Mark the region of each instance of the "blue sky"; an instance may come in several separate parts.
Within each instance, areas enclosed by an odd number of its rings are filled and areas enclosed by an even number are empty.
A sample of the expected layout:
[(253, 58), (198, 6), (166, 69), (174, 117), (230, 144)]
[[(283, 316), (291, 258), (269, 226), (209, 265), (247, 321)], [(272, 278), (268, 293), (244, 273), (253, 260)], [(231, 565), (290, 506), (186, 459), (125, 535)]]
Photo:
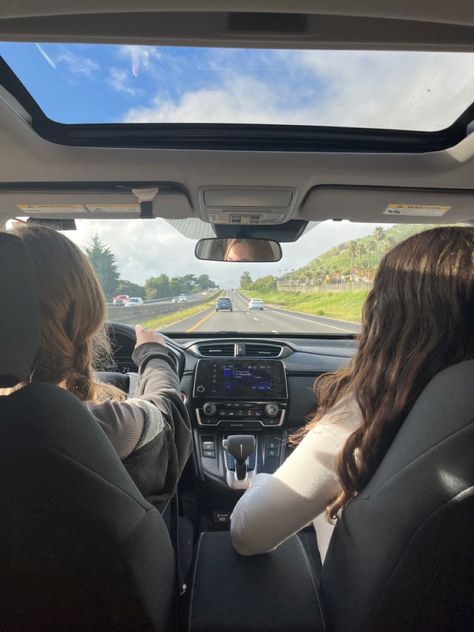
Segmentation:
[(455, 53), (248, 50), (75, 44), (0, 43), (0, 53), (11, 66), (49, 117), (63, 123), (138, 122), (238, 122), (340, 125), (432, 130), (448, 126), (474, 99), (474, 55)]

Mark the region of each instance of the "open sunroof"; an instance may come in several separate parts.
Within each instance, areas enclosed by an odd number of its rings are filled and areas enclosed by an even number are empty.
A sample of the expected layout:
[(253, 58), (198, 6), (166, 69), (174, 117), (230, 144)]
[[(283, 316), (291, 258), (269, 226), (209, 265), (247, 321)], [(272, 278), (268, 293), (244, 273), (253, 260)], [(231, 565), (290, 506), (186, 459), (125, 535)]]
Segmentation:
[(304, 152), (309, 151), (354, 152), (418, 152), (437, 151), (456, 145), (470, 133), (474, 114), (474, 53), (460, 53), (328, 51), (131, 46), (76, 44), (0, 43), (0, 85), (16, 99), (30, 115), (30, 123), (36, 133), (49, 141), (74, 146), (131, 147)]
[(433, 132), (447, 128), (474, 100), (474, 53), (316, 51), (132, 46), (71, 44), (0, 43), (0, 53), (48, 118), (62, 124), (145, 123), (200, 123), (326, 126)]

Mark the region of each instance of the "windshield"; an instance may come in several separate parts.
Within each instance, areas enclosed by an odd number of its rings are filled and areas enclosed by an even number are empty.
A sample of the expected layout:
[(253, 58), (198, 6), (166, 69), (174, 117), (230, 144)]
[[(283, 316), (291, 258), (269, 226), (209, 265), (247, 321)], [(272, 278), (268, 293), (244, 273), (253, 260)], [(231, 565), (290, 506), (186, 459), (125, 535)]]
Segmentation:
[(474, 100), (474, 53), (350, 51), (272, 50), (151, 46), (31, 43), (0, 43), (0, 53), (48, 117), (60, 123), (234, 123), (349, 127), (428, 131), (435, 131), (449, 127)]
[(409, 236), (432, 226), (406, 224), (390, 225), (328, 221), (320, 223), (304, 234), (296, 243), (282, 243), (283, 257), (278, 263), (250, 263), (200, 261), (194, 257), (195, 240), (185, 236), (163, 219), (91, 220), (76, 220), (77, 230), (64, 233), (86, 252), (99, 277), (106, 295), (109, 320), (131, 325), (139, 322), (165, 332), (208, 333), (313, 334), (350, 335), (360, 331), (361, 309), (372, 283), (381, 258), (389, 248)]

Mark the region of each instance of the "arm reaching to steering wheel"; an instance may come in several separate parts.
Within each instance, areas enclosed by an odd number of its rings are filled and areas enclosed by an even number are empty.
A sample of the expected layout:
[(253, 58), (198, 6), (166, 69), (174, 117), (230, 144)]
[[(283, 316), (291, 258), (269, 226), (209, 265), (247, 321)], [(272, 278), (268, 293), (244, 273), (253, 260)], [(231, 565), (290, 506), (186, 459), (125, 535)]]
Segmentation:
[(170, 355), (165, 339), (156, 331), (137, 325), (135, 329), (137, 338), (132, 358), (139, 368), (138, 382), (133, 398), (120, 402), (108, 400), (100, 403), (87, 403), (89, 410), (95, 416), (117, 451), (126, 468), (144, 496), (162, 510), (175, 492), (177, 483), (191, 451), (191, 431), (188, 412), (181, 398), (175, 359)]

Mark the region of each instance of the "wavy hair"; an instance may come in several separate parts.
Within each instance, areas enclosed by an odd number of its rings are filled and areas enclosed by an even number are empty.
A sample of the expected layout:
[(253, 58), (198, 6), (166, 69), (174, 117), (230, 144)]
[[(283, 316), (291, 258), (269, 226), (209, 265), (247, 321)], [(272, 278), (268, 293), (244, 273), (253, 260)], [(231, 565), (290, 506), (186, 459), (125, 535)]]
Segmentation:
[(383, 257), (370, 292), (363, 307), (362, 326), (357, 353), (347, 367), (320, 377), (315, 382), (314, 393), (318, 409), (313, 419), (290, 440), (296, 444), (344, 395), (353, 394), (362, 414), (362, 425), (349, 436), (337, 458), (336, 467), (342, 490), (338, 496), (330, 501), (326, 511), (330, 519), (335, 519), (344, 505), (364, 488), (381, 462), (408, 413), (427, 384), (440, 371), (459, 362), (474, 358), (474, 227), (440, 227), (414, 235), (396, 246)]
[(53, 229), (38, 225), (20, 224), (9, 231), (22, 240), (33, 260), (40, 303), (40, 344), (31, 371), (30, 380), (62, 385), (82, 401), (102, 401), (106, 399), (123, 399), (121, 391), (113, 386), (101, 383), (94, 377), (94, 370), (111, 359), (111, 350), (105, 328), (106, 311), (104, 294), (88, 258), (74, 243)]

